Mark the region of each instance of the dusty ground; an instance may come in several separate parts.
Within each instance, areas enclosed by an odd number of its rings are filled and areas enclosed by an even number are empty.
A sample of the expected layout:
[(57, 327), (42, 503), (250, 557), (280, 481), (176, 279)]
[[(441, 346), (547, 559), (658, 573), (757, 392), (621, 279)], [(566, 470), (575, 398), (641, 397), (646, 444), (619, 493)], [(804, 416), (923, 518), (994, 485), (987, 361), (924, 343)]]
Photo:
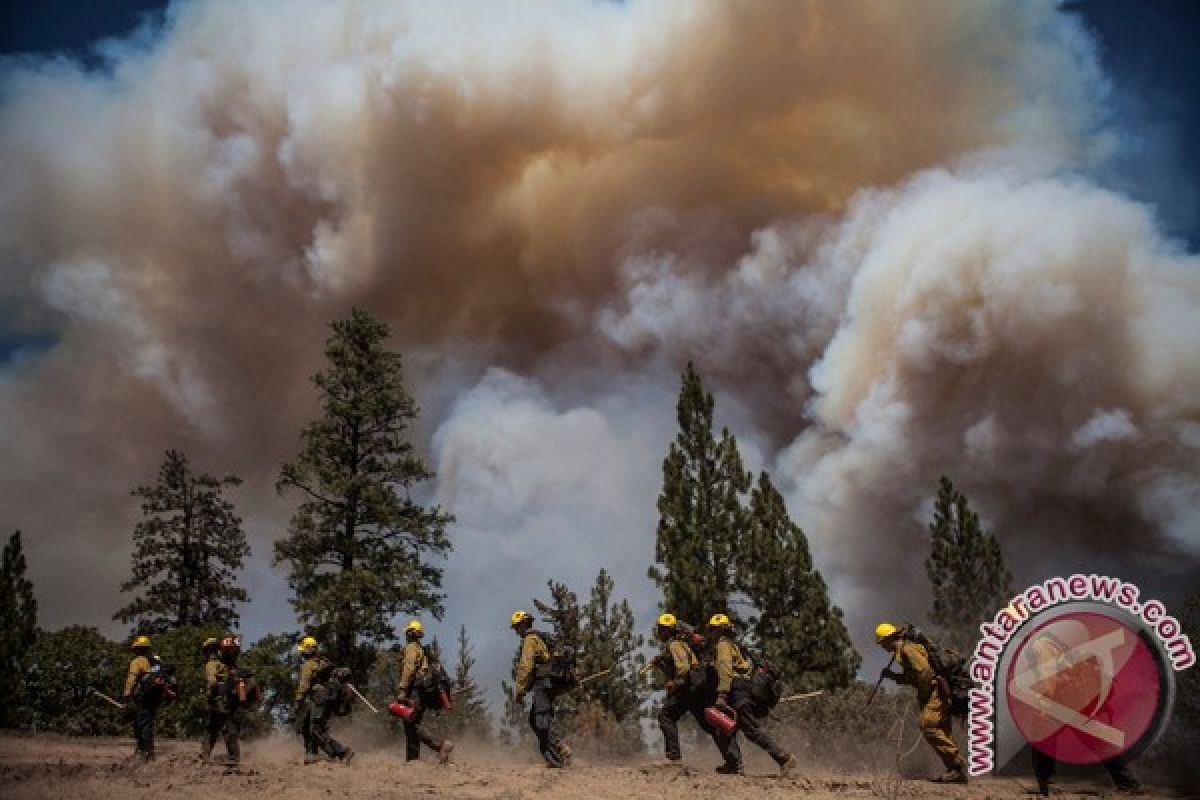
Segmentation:
[[(781, 781), (766, 764), (755, 761), (745, 779), (712, 774), (715, 760), (700, 752), (682, 769), (652, 764), (617, 766), (579, 764), (565, 771), (550, 771), (532, 762), (527, 753), (462, 746), (456, 753), (456, 763), (446, 766), (423, 762), (406, 766), (396, 748), (361, 749), (349, 765), (329, 763), (301, 766), (298, 741), (283, 736), (245, 744), (244, 765), (238, 772), (198, 762), (196, 742), (159, 741), (159, 759), (150, 765), (130, 761), (131, 742), (119, 739), (75, 739), (46, 735), (0, 737), (0, 796), (9, 800), (76, 798), (103, 800), (136, 800), (140, 798), (243, 798), (257, 800), (355, 798), (362, 800), (421, 797), (502, 800), (572, 800), (578, 798), (721, 798), (725, 800), (801, 797), (828, 800), (835, 798), (972, 798), (976, 800), (1003, 800), (1029, 797), (1030, 779), (981, 779), (968, 786), (943, 787), (881, 774), (844, 774), (809, 768), (793, 780)], [(1071, 783), (1063, 786), (1062, 797), (1103, 797), (1111, 791), (1101, 784)], [(1151, 790), (1147, 796), (1180, 798), (1182, 794)]]

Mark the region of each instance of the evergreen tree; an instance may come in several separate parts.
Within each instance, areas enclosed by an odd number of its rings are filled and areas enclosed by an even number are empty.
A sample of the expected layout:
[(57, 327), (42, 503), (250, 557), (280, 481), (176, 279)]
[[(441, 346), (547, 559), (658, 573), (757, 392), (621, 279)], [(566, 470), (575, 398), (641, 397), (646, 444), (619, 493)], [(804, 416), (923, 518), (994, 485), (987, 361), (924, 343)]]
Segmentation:
[(426, 508), (411, 499), (411, 488), (433, 477), (405, 437), (419, 411), (403, 386), (401, 356), (384, 347), (389, 328), (357, 308), (349, 319), (334, 322), (325, 351), (329, 366), (313, 378), (321, 396), (321, 415), (302, 431), (303, 448), (297, 459), (282, 466), (277, 490), (299, 489), (304, 498), (290, 523), (287, 536), (275, 544), (275, 564), (287, 562), (295, 609), (311, 632), (329, 645), (330, 657), (364, 675), (372, 660), (371, 644), (394, 638), (393, 616), (426, 610), (439, 620), (442, 613), (441, 568), (429, 563), (428, 556), (444, 556), (451, 548), (445, 528), (453, 519), (436, 507)]
[(607, 669), (611, 670), (610, 675), (586, 685), (581, 692), (584, 698), (595, 702), (629, 730), (630, 734), (640, 741), (641, 734), (639, 720), (642, 699), (638, 671), (645, 659), (638, 651), (645, 645), (645, 638), (635, 633), (634, 615), (628, 601), (623, 598), (619, 604), (613, 599), (614, 581), (605, 570), (601, 569), (592, 588), (589, 603), (582, 609), (581, 648), (579, 664), (580, 677)]
[(474, 679), (473, 670), (476, 663), (465, 626), (461, 626), (458, 636), (458, 656), (453, 672), (453, 679), (456, 690), (453, 699), (453, 708), (446, 714), (445, 731), (452, 736), (461, 736), (466, 733), (485, 740), (491, 736), (491, 719), (482, 691)]
[(132, 577), (120, 587), (123, 592), (141, 591), (131, 603), (114, 614), (114, 619), (135, 625), (141, 632), (154, 633), (169, 629), (210, 624), (225, 628), (235, 627), (239, 618), (234, 604), (249, 601), (246, 591), (234, 585), (235, 574), (250, 551), (240, 519), (222, 493), (225, 487), (237, 487), (242, 481), (232, 475), (221, 479), (192, 472), (185, 454), (175, 450), (167, 451), (155, 486), (140, 486), (131, 493), (142, 498), (143, 520), (135, 526)]
[(748, 527), (740, 561), (743, 590), (759, 614), (750, 627), (754, 642), (783, 672), (788, 683), (797, 690), (845, 687), (853, 680), (861, 661), (850, 640), (840, 608), (831, 603), (823, 577), (813, 564), (806, 535), (789, 517), (783, 498), (763, 471), (751, 496)]
[(1010, 601), (1012, 596), (1011, 576), (1006, 567), (1001, 547), (995, 536), (981, 529), (978, 516), (970, 507), (967, 497), (955, 487), (949, 478), (941, 476), (934, 508), (934, 517), (929, 527), (931, 538), (931, 553), (925, 564), (933, 595), (933, 604), (930, 619), (945, 644), (969, 654), (978, 635), (978, 626)]
[(556, 647), (570, 647), (578, 654), (582, 641), (582, 615), (577, 596), (569, 587), (564, 584), (551, 580), (546, 583), (550, 591), (550, 603), (535, 598), (531, 600), (545, 624), (537, 628), (549, 637)]
[(119, 699), (130, 656), (128, 650), (104, 637), (95, 628), (72, 626), (55, 632), (39, 631), (30, 653), (25, 678), (27, 682), (26, 703), (20, 714), (22, 720), (36, 729), (76, 735), (119, 735), (129, 730), (122, 718), (122, 712), (99, 700), (91, 694), (92, 687)]
[(664, 593), (662, 608), (693, 624), (703, 625), (712, 613), (727, 612), (736, 623), (739, 614), (730, 605), (736, 590), (738, 543), (744, 519), (741, 497), (750, 489), (751, 475), (744, 470), (735, 438), (724, 428), (719, 441), (713, 435), (714, 401), (691, 362), (684, 371), (677, 409), (679, 432), (663, 463), (663, 487), (657, 503), (660, 518), (657, 528), (655, 554), (657, 565), (647, 572)]
[(244, 648), (239, 664), (253, 674), (257, 683), (263, 691), (263, 700), (259, 708), (243, 722), (249, 732), (263, 732), (275, 726), (284, 724), (288, 719), (294, 706), (295, 688), (301, 661), (296, 645), (300, 637), (298, 633), (273, 633), (264, 636), (252, 645)]
[(26, 561), (23, 551), (20, 531), (15, 531), (4, 548), (0, 562), (0, 697), (9, 698), (0, 704), (0, 726), (9, 727), (15, 724), (20, 697), (25, 688), (22, 678), (29, 651), (36, 639), (37, 630), (36, 626), (37, 606), (31, 582), (25, 577)]

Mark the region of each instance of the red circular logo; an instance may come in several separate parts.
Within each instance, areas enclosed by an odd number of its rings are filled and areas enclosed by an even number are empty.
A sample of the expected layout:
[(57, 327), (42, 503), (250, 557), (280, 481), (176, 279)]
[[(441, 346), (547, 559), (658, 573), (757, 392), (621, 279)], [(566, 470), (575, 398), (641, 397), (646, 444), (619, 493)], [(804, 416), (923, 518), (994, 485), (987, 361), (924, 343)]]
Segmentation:
[(1021, 644), (1009, 666), (1006, 687), (1012, 718), (1024, 738), (1040, 751), (1058, 760), (1079, 764), (1094, 764), (1119, 756), (1135, 746), (1148, 731), (1156, 716), (1162, 687), (1156, 656), (1136, 632), (1115, 618), (1092, 612), (1075, 612), (1061, 615), (1035, 629)]

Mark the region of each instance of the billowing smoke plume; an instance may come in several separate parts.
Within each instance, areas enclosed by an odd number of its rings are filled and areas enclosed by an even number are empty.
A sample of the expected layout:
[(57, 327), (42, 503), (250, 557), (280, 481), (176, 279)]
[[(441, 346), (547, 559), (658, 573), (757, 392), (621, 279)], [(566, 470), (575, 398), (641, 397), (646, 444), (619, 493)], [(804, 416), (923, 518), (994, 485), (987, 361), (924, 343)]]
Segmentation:
[[(682, 363), (695, 358), (752, 465), (772, 469), (858, 635), (878, 614), (918, 616), (925, 607), (923, 522), (938, 474), (948, 472), (976, 499), (1022, 579), (1064, 566), (1133, 571), (1168, 593), (1200, 558), (1200, 264), (1160, 238), (1151, 211), (1087, 181), (1113, 144), (1102, 128), (1104, 85), (1085, 32), (1051, 7), (990, 3), (427, 3), (213, 2), (176, 4), (162, 27), (105, 47), (107, 66), (92, 72), (63, 61), (9, 64), (0, 91), (0, 295), (11, 334), (53, 335), (53, 344), (0, 368), (0, 501), (6, 526), (25, 529), (46, 625), (105, 621), (126, 570), (134, 484), (151, 480), (163, 449), (181, 446), (201, 469), (237, 472), (256, 550), (247, 627), (290, 627), (282, 583), (266, 564), (291, 505), (271, 492), (277, 466), (296, 451), (299, 426), (316, 412), (309, 376), (319, 367), (326, 322), (359, 304), (391, 323), (425, 413), (415, 436), (440, 475), (430, 494), (459, 516), (448, 568), (449, 624), (468, 623), (486, 648), (503, 641), (505, 616), (553, 576), (583, 587), (605, 565), (648, 620), (656, 598), (647, 581), (662, 457), (674, 431), (674, 398)], [(485, 677), (495, 678), (508, 662), (487, 655)]]

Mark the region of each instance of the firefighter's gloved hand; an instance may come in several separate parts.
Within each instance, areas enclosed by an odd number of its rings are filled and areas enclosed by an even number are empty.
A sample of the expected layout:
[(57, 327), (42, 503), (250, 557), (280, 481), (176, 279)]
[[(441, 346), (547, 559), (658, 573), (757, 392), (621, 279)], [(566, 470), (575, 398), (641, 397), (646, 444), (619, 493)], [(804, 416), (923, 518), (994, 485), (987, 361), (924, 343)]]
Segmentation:
[(678, 684), (673, 680), (668, 680), (665, 685), (666, 694), (670, 695), (674, 694), (678, 688)]
[(717, 700), (716, 704), (716, 708), (731, 717), (736, 717), (736, 711), (727, 703), (727, 695), (720, 695)]
[(519, 704), (517, 705), (523, 704), (525, 695), (524, 691), (514, 690), (513, 697), (514, 703)]

